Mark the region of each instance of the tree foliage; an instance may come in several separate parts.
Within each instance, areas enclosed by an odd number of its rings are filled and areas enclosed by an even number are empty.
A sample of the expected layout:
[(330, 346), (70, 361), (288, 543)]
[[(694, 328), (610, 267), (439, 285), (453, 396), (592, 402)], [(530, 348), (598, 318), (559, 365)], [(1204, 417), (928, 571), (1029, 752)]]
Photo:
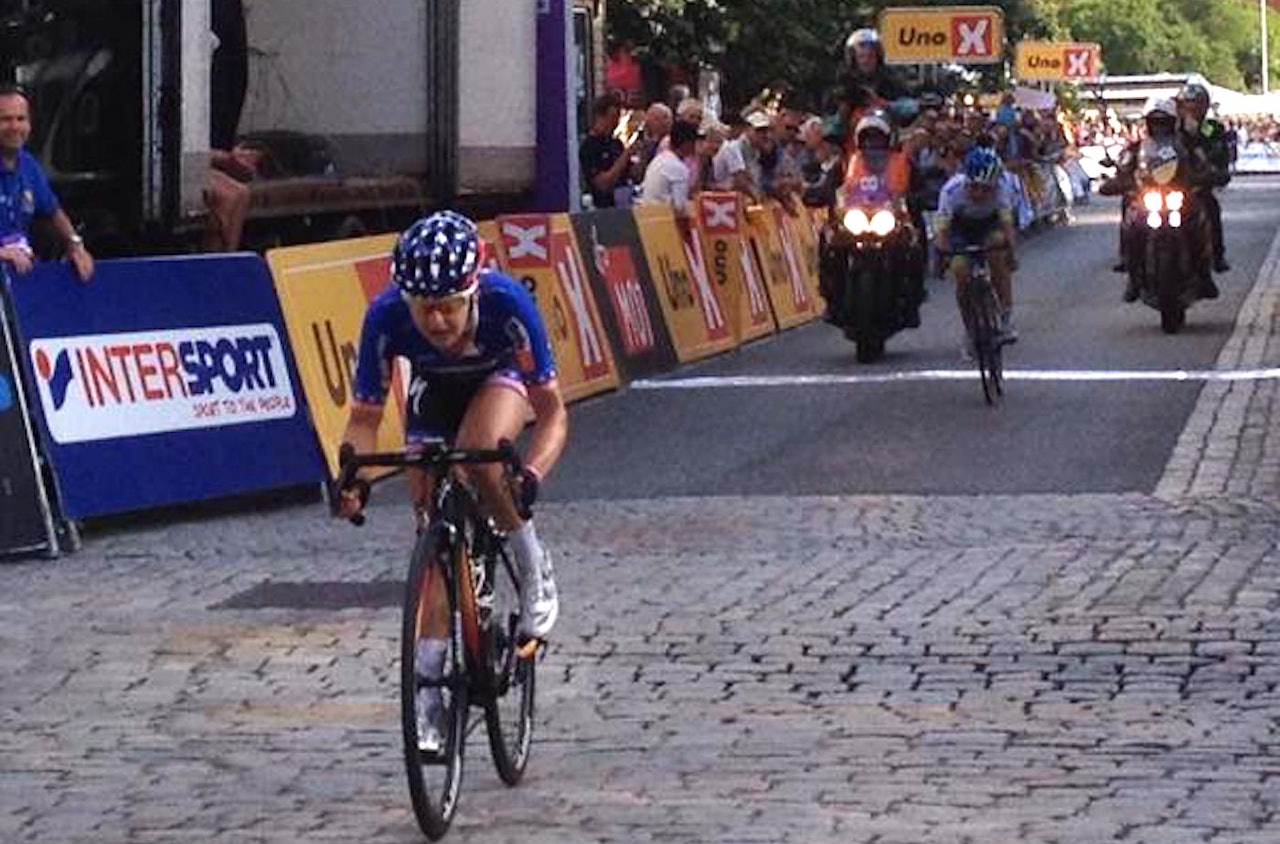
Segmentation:
[[(608, 0), (611, 39), (633, 43), (653, 61), (668, 67), (717, 67), (724, 75), (723, 93), (729, 102), (741, 104), (763, 88), (784, 88), (812, 96), (832, 83), (845, 37), (858, 26), (874, 26), (879, 11), (886, 6), (956, 6), (956, 0), (656, 0)], [(1027, 37), (1101, 42), (1105, 64), (1110, 74), (1197, 71), (1223, 86), (1240, 89), (1260, 86), (1260, 26), (1256, 0), (971, 0), (1004, 9), (1009, 44)], [(1272, 20), (1270, 44), (1272, 80), (1280, 76), (1280, 12)]]

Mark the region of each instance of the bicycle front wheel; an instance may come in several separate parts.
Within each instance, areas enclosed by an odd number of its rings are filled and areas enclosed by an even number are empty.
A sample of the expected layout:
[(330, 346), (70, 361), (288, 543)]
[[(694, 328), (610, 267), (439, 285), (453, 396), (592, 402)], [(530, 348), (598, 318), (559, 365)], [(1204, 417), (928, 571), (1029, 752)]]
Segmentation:
[[(462, 780), (468, 706), (464, 655), (457, 649), (462, 636), (451, 630), (457, 619), (455, 596), (437, 556), (446, 551), (437, 532), (428, 530), (421, 534), (414, 551), (406, 588), (402, 632), (401, 667), (401, 712), (406, 770), (412, 807), (421, 831), (434, 842), (445, 835), (456, 811)], [(441, 677), (423, 677), (418, 664), (437, 661), (440, 648), (445, 652)], [(422, 655), (431, 649), (436, 651), (435, 661)]]
[(988, 288), (969, 300), (972, 312), (971, 331), (974, 357), (978, 367), (985, 400), (990, 405), (994, 405), (1003, 394), (1002, 350), (998, 336), (999, 324), (999, 311), (993, 290)]
[(536, 656), (519, 657), (520, 600), (518, 584), (513, 564), (506, 554), (497, 554), (492, 563), (492, 606), (485, 631), (493, 674), (493, 699), (486, 708), (486, 723), (492, 757), (500, 777), (508, 786), (515, 786), (521, 780), (529, 758), (533, 732), (536, 666)]

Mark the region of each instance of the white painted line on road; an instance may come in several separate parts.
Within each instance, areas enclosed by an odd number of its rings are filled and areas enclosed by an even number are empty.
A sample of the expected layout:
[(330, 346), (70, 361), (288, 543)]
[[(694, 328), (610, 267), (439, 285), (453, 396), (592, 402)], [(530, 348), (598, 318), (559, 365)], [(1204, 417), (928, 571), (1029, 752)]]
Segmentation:
[[(850, 375), (793, 375), (696, 377), (677, 379), (651, 379), (636, 381), (630, 387), (635, 390), (686, 390), (743, 388), (869, 385), (906, 382), (972, 380), (979, 377), (976, 368), (918, 370)], [(1222, 382), (1280, 380), (1280, 368), (1227, 370), (1006, 370), (1005, 379), (1011, 381), (1078, 382)]]

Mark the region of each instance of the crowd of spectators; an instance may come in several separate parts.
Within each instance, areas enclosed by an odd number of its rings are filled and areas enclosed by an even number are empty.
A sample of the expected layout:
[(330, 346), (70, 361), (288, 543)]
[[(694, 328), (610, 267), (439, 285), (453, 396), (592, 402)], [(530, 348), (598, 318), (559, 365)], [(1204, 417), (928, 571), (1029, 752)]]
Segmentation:
[[(844, 177), (844, 164), (852, 127), (837, 117), (755, 103), (721, 117), (706, 111), (701, 102), (680, 89), (669, 101), (652, 103), (647, 109), (625, 109), (625, 100), (615, 94), (604, 95), (593, 103), (591, 129), (580, 148), (586, 203), (598, 209), (652, 201), (671, 205), (679, 216), (689, 214), (689, 200), (701, 190), (736, 191), (753, 203), (772, 198), (794, 213), (804, 204), (826, 205)], [(960, 166), (966, 151), (976, 143), (993, 146), (1019, 181), (1033, 206), (1051, 186), (1045, 168), (1073, 156), (1075, 147), (1094, 141), (1102, 133), (1120, 136), (1129, 130), (1125, 125), (1084, 121), (1070, 123), (1055, 109), (1041, 111), (1017, 107), (1011, 93), (989, 108), (980, 107), (971, 97), (924, 98), (916, 114), (898, 121), (895, 140), (911, 160), (913, 192), (929, 199)]]

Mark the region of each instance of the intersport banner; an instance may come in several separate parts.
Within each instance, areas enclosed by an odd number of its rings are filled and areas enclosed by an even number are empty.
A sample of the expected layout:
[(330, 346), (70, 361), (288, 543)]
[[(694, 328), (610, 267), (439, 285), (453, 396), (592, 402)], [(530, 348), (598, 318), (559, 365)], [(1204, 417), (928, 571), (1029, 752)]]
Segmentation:
[(12, 282), (14, 302), (47, 447), (58, 479), (65, 516), (83, 518), (321, 481), (323, 474), (271, 280), (263, 260), (253, 255), (101, 261), (91, 282), (83, 285), (65, 265), (44, 265)]

